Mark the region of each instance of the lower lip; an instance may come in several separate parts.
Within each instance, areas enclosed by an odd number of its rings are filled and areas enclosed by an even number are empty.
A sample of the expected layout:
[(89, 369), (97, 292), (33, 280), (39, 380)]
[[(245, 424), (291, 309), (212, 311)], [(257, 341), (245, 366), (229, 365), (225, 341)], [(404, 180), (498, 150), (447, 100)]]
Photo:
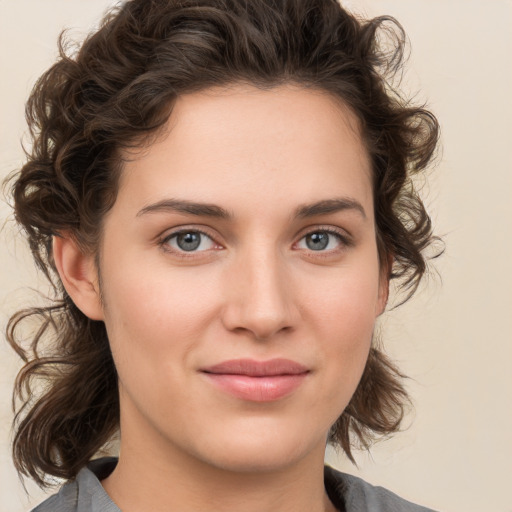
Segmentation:
[(278, 400), (289, 395), (299, 387), (307, 375), (307, 373), (292, 375), (284, 375), (257, 377), (235, 374), (222, 374), (204, 373), (205, 376), (215, 385), (222, 390), (238, 398), (250, 401), (259, 402), (266, 402)]

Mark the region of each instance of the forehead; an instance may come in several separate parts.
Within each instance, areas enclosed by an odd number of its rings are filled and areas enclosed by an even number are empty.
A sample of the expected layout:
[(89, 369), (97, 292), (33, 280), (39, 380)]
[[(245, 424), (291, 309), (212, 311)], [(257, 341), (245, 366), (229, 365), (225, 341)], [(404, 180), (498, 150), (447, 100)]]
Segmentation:
[(189, 198), (211, 202), (233, 199), (234, 195), (242, 193), (247, 197), (265, 196), (268, 204), (306, 203), (323, 198), (326, 194), (342, 196), (358, 196), (358, 200), (371, 203), (371, 171), (368, 156), (361, 138), (358, 118), (340, 100), (323, 91), (288, 85), (263, 90), (253, 86), (236, 84), (221, 88), (212, 88), (178, 97), (173, 107), (171, 115), (160, 135), (150, 146), (130, 155), (121, 175), (120, 194), (126, 189), (139, 197), (141, 201), (152, 202), (179, 194)]

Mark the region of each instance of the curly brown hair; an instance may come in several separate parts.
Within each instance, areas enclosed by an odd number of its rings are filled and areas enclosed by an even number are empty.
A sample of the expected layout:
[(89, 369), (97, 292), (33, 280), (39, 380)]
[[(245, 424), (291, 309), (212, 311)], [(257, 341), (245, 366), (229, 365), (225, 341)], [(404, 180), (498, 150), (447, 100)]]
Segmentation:
[[(70, 232), (82, 249), (97, 254), (103, 217), (115, 202), (119, 175), (122, 170), (121, 149), (147, 144), (168, 118), (177, 96), (215, 86), (243, 82), (265, 89), (288, 83), (323, 90), (342, 100), (358, 117), (372, 166), (377, 244), (381, 266), (393, 261), (388, 275), (399, 282), (407, 298), (414, 292), (426, 270), (424, 250), (434, 239), (429, 217), (411, 179), (426, 169), (434, 154), (438, 139), (438, 122), (424, 106), (413, 106), (389, 85), (404, 63), (405, 32), (395, 19), (386, 16), (363, 21), (346, 11), (334, 0), (132, 0), (111, 11), (75, 54), (67, 51), (64, 36), (59, 39), (60, 58), (37, 82), (27, 103), (26, 113), (33, 143), (25, 164), (12, 178), (15, 217), (26, 233), (35, 261), (53, 285), (55, 295), (49, 305), (17, 311), (7, 325), (7, 339), (25, 362), (16, 380), (13, 402), (15, 406), (13, 457), (18, 471), (46, 486), (48, 475), (71, 479), (116, 433), (120, 422), (117, 377), (104, 324), (87, 318), (73, 303), (61, 283), (52, 256), (52, 238), (64, 232)], [(374, 344), (355, 395), (330, 431), (329, 442), (341, 446), (351, 460), (354, 441), (368, 447), (373, 437), (398, 431), (408, 399), (401, 372)], [(26, 346), (19, 331), (21, 324), (36, 320), (38, 327)], [(41, 378), (46, 385), (35, 389)]]

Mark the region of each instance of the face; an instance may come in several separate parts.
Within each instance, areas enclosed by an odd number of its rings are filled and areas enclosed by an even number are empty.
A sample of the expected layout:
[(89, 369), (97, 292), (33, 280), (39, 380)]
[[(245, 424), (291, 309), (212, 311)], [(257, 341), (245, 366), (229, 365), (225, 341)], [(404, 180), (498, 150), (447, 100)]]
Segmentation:
[(375, 320), (385, 306), (387, 283), (380, 275), (376, 243), (370, 169), (355, 117), (326, 94), (284, 85), (267, 91), (237, 84), (227, 89), (211, 89), (178, 98), (165, 134), (147, 149), (129, 158), (122, 172), (117, 200), (105, 219), (100, 261), (103, 301), (102, 310), (119, 376), (122, 442), (147, 451), (237, 471), (252, 471), (282, 467), (324, 451), (328, 429), (346, 407), (361, 377), (370, 346)]

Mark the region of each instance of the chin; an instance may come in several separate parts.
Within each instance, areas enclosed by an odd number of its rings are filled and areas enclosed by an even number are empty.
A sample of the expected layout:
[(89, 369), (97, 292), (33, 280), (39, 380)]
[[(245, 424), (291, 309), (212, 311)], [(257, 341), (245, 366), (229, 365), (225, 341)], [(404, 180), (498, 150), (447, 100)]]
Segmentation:
[(313, 439), (311, 437), (301, 438), (288, 430), (280, 433), (268, 430), (264, 433), (259, 432), (248, 435), (242, 435), (238, 432), (228, 438), (203, 447), (201, 458), (212, 466), (235, 473), (264, 473), (281, 471), (311, 456), (317, 457), (323, 461), (326, 439), (326, 435)]

